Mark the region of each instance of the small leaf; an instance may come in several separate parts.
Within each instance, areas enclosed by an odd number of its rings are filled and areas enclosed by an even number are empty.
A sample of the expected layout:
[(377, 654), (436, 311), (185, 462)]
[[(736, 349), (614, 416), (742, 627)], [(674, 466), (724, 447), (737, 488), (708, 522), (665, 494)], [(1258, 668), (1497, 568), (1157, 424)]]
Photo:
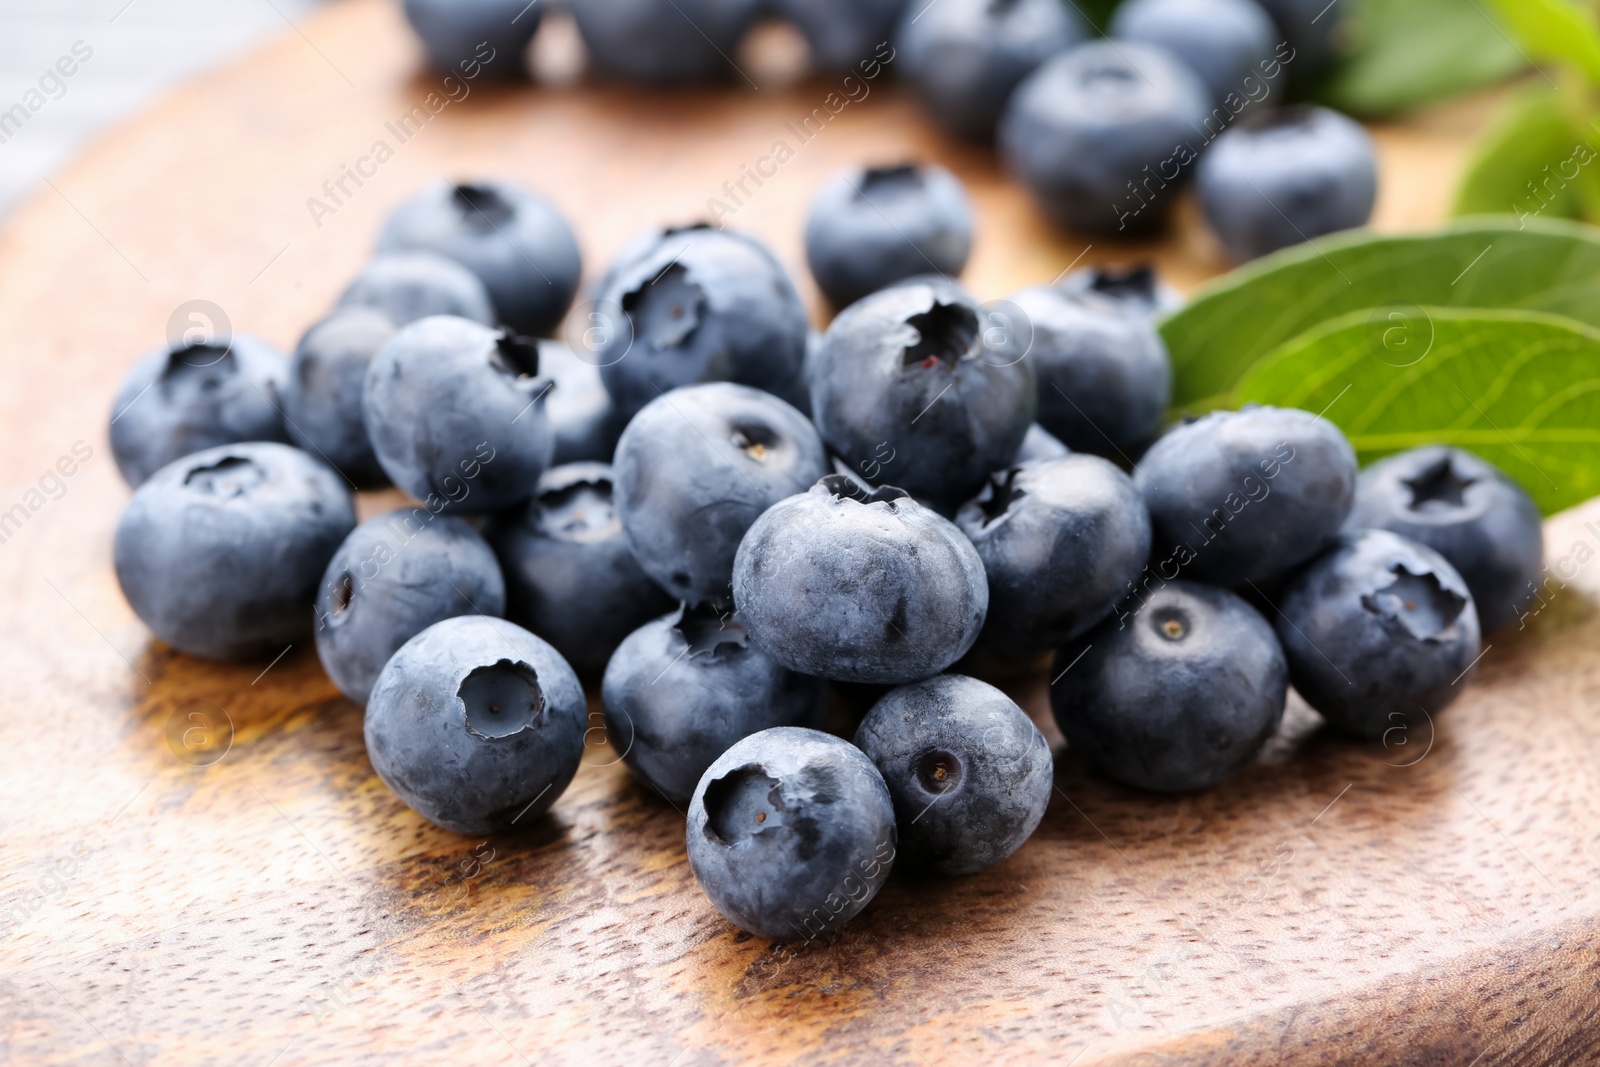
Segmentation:
[(1464, 447), (1501, 467), (1527, 489), (1547, 515), (1600, 495), (1600, 330), (1559, 316), (1517, 311), (1412, 307), (1379, 309), (1342, 316), (1284, 345), (1254, 367), (1234, 392), (1234, 402), (1298, 407), (1323, 414), (1346, 433), (1363, 464), (1422, 444), (1439, 443)]
[(1281, 344), (1328, 319), (1349, 312), (1392, 304), (1523, 309), (1561, 314), (1600, 327), (1600, 230), (1567, 221), (1503, 217), (1465, 219), (1431, 235), (1378, 237), (1358, 231), (1276, 253), (1222, 277), (1201, 290), (1192, 303), (1163, 322), (1161, 329), (1172, 357), (1175, 378), (1174, 405), (1193, 411), (1218, 404), (1257, 360)]
[(1558, 92), (1539, 82), (1515, 96), (1479, 144), (1458, 190), (1453, 215), (1467, 215), (1508, 212), (1521, 217), (1580, 218), (1589, 204), (1600, 204), (1600, 168), (1588, 168), (1597, 156), (1590, 137), (1575, 129)]
[(1591, 82), (1600, 82), (1600, 31), (1589, 13), (1569, 0), (1489, 0), (1498, 17), (1532, 58), (1565, 61), (1576, 65)]

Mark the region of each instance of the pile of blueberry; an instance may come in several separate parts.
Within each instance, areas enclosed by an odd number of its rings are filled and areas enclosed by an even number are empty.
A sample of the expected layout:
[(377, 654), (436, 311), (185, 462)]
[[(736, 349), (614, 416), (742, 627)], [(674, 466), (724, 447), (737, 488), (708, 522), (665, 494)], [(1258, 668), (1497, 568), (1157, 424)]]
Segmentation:
[[(1166, 226), (1181, 190), (1194, 183), (1203, 213), (1229, 256), (1241, 261), (1367, 222), (1377, 194), (1373, 143), (1359, 124), (1327, 108), (1290, 103), (1327, 71), (1340, 14), (1321, 0), (1124, 0), (1100, 40), (1072, 0), (572, 0), (567, 1), (596, 73), (657, 88), (731, 78), (738, 45), (760, 18), (776, 15), (806, 36), (815, 67), (874, 79), (885, 71), (901, 75), (938, 123), (957, 139), (996, 144), (1009, 169), (1056, 225), (1088, 234), (1149, 235)], [(519, 78), (548, 0), (404, 0), (404, 9), (434, 65)], [(858, 271), (840, 261), (825, 292), (838, 308), (866, 295)], [(840, 210), (834, 225), (890, 226), (890, 220), (849, 209), (858, 190), (842, 184), (831, 192)], [(966, 253), (958, 245), (937, 245), (925, 253), (935, 270)]]

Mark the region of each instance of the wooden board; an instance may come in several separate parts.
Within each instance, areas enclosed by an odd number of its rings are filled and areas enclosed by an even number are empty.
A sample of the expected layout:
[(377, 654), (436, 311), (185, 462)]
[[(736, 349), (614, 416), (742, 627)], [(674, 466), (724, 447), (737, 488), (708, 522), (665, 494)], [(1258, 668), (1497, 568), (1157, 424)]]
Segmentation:
[[(223, 666), (190, 661), (153, 642), (123, 602), (109, 567), (111, 530), (127, 497), (104, 441), (116, 381), (186, 300), (215, 301), (240, 328), (289, 346), (362, 262), (385, 212), (435, 175), (507, 174), (548, 192), (577, 223), (592, 277), (629, 235), (656, 221), (689, 219), (782, 138), (795, 156), (745, 201), (733, 222), (768, 238), (802, 279), (797, 242), (805, 201), (826, 175), (850, 160), (931, 156), (957, 169), (975, 195), (982, 231), (967, 281), (985, 299), (1055, 276), (1071, 263), (1151, 254), (1184, 287), (1222, 268), (1186, 205), (1180, 235), (1160, 246), (1118, 247), (1052, 233), (984, 152), (947, 143), (884, 78), (802, 146), (786, 131), (837, 89), (832, 78), (778, 85), (760, 61), (749, 65), (761, 87), (651, 96), (624, 89), (473, 87), (402, 145), (385, 128), (436, 88), (389, 2), (348, 0), (255, 57), (188, 89), (106, 139), (23, 208), (0, 237), (0, 511), (22, 503), (27, 518), (0, 546), (0, 761), (0, 1060), (19, 1063), (525, 1063), (546, 1065), (776, 1063), (1582, 1064), (1600, 1059), (1600, 617), (1599, 506), (1549, 525), (1551, 559), (1568, 561), (1527, 630), (1496, 636), (1475, 681), (1432, 736), (1367, 747), (1326, 736), (1300, 704), (1261, 761), (1221, 789), (1180, 799), (1142, 795), (1100, 781), (1069, 754), (1059, 762), (1056, 796), (1034, 841), (997, 869), (947, 885), (896, 877), (859, 921), (828, 940), (778, 947), (731, 929), (696, 890), (685, 862), (680, 815), (634, 787), (597, 735), (576, 783), (536, 829), (484, 843), (428, 827), (381, 786), (362, 752), (360, 710), (338, 696), (305, 646), (269, 665)], [(1387, 230), (1436, 222), (1482, 102), (1380, 133), (1385, 186), (1377, 223)], [(382, 138), (395, 153), (318, 225), (306, 204)], [(199, 766), (175, 758), (174, 731), (217, 728), (219, 760)], [(1044, 681), (1021, 679), (1017, 692), (1039, 712)]]

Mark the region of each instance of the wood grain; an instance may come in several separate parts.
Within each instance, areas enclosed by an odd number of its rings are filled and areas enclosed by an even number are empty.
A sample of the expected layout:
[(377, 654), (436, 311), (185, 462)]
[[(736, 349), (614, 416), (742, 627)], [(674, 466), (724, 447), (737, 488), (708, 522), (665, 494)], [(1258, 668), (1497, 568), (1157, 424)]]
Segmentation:
[[(1103, 782), (1068, 754), (1058, 763), (1057, 794), (1034, 841), (997, 869), (947, 885), (898, 876), (859, 920), (829, 940), (778, 947), (732, 930), (696, 890), (684, 859), (681, 816), (634, 787), (602, 743), (549, 818), (520, 837), (481, 842), (424, 825), (377, 781), (362, 751), (360, 711), (337, 695), (306, 647), (270, 665), (220, 666), (188, 660), (153, 642), (122, 601), (109, 567), (110, 535), (126, 497), (103, 440), (115, 383), (184, 300), (214, 300), (238, 327), (289, 346), (359, 266), (386, 211), (435, 175), (505, 174), (545, 190), (577, 222), (592, 277), (628, 235), (657, 221), (690, 219), (834, 88), (828, 79), (657, 96), (588, 85), (509, 90), (475, 83), (317, 226), (305, 204), (435, 86), (388, 2), (348, 0), (255, 57), (186, 90), (105, 140), (22, 209), (0, 240), (0, 485), (28, 514), (0, 547), (0, 709), (0, 1060), (21, 1063), (254, 1063), (523, 1062), (543, 1065), (777, 1063), (1588, 1064), (1600, 1059), (1600, 761), (1600, 564), (1570, 562), (1525, 631), (1496, 636), (1475, 680), (1431, 736), (1366, 747), (1327, 736), (1299, 703), (1261, 761), (1219, 790), (1179, 799), (1141, 795)], [(1161, 245), (1113, 247), (1051, 232), (985, 153), (946, 142), (884, 77), (744, 202), (733, 222), (765, 236), (803, 279), (797, 241), (806, 198), (846, 161), (929, 155), (955, 168), (974, 191), (982, 231), (967, 281), (986, 299), (1056, 275), (1070, 263), (1151, 255), (1184, 287), (1223, 268), (1185, 205), (1179, 235)], [(1484, 101), (1379, 133), (1385, 186), (1377, 223), (1387, 230), (1433, 223)], [(205, 767), (178, 760), (167, 740), (196, 714), (224, 727), (225, 755)], [(1600, 549), (1599, 506), (1550, 523), (1551, 560)], [(67, 476), (43, 478), (78, 441), (93, 452)], [(1043, 708), (1043, 678), (1013, 682), (1030, 709)]]

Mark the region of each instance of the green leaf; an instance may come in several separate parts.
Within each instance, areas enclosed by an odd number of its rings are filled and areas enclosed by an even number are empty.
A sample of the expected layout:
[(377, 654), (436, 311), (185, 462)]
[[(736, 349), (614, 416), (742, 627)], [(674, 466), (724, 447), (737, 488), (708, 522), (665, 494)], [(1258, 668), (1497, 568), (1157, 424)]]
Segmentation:
[(1596, 159), (1591, 130), (1580, 134), (1569, 117), (1561, 94), (1542, 82), (1531, 85), (1515, 96), (1480, 142), (1459, 186), (1453, 211), (1455, 215), (1502, 213), (1578, 219), (1590, 205), (1600, 206), (1600, 168), (1588, 167)]
[(1174, 363), (1174, 406), (1194, 410), (1216, 405), (1256, 361), (1281, 344), (1328, 319), (1348, 312), (1401, 303), (1462, 307), (1509, 308), (1552, 312), (1600, 327), (1600, 229), (1556, 220), (1477, 216), (1430, 235), (1376, 237), (1361, 230), (1279, 252), (1219, 278), (1202, 289), (1190, 305), (1164, 321), (1161, 329)]
[(1410, 108), (1500, 80), (1526, 67), (1530, 61), (1476, 0), (1344, 0), (1350, 4), (1348, 27), (1356, 46), (1322, 94), (1326, 102), (1342, 110), (1363, 114), (1385, 114)]
[(1498, 17), (1532, 58), (1566, 61), (1583, 71), (1590, 82), (1600, 82), (1600, 33), (1591, 14), (1569, 0), (1489, 0)]
[(1547, 515), (1600, 495), (1600, 330), (1557, 316), (1529, 312), (1414, 307), (1355, 313), (1333, 320), (1279, 348), (1252, 370), (1235, 391), (1234, 401), (1297, 407), (1321, 413), (1347, 433), (1363, 464), (1389, 454), (1431, 442), (1463, 446), (1502, 468), (1528, 490)]

